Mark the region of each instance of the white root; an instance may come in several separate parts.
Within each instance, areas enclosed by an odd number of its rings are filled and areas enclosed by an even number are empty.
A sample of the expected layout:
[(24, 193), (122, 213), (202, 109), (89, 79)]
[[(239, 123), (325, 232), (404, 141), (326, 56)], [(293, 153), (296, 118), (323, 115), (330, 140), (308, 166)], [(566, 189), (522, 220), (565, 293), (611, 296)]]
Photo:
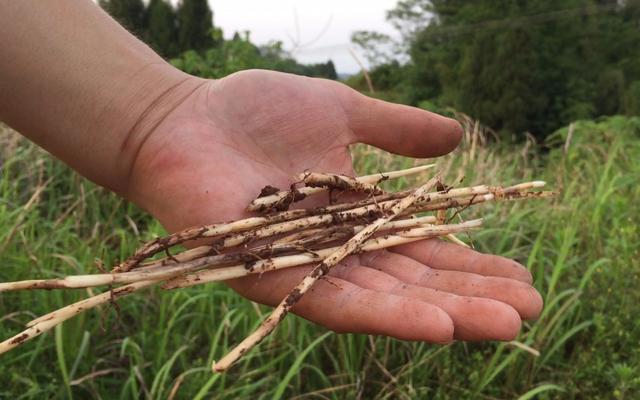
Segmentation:
[[(172, 234), (164, 238), (158, 238), (147, 243), (137, 250), (135, 254), (114, 268), (112, 272), (126, 272), (138, 265), (141, 261), (157, 253), (176, 245), (192, 240), (212, 237), (250, 229), (271, 223), (279, 222), (301, 217), (308, 214), (310, 210), (293, 210), (266, 217), (253, 217), (232, 222), (215, 224), (186, 229)], [(419, 173), (434, 167), (435, 163), (402, 170), (389, 172), (382, 174), (376, 174), (355, 178), (359, 182), (372, 184), (387, 179), (393, 179)], [(268, 202), (267, 199), (279, 196), (283, 198), (291, 194), (291, 191), (284, 191), (272, 196), (260, 197), (253, 202)], [(307, 187), (296, 190), (307, 195), (325, 190), (324, 188)], [(344, 205), (337, 205), (334, 209), (344, 209)], [(246, 209), (250, 211), (258, 211), (251, 209), (251, 205)]]
[[(45, 288), (73, 288), (139, 281), (143, 276), (120, 274), (87, 275), (86, 284), (81, 280), (63, 278), (59, 280), (36, 280), (20, 282), (0, 283), (0, 291), (38, 288), (41, 284)], [(484, 192), (483, 186), (469, 188), (453, 189), (447, 193), (435, 194), (438, 201), (410, 207), (406, 212), (411, 214), (419, 212), (440, 210), (448, 208), (465, 207), (496, 199), (492, 193), (481, 195), (474, 194), (471, 198), (456, 199), (455, 197)], [(308, 226), (325, 226), (331, 224), (334, 220), (335, 216), (319, 215), (267, 226), (252, 232), (251, 236), (240, 234), (226, 238), (220, 247), (228, 247), (241, 244), (248, 238), (264, 238), (288, 232)], [(516, 200), (532, 198), (543, 198), (555, 196), (555, 192), (519, 192), (512, 188), (527, 188), (540, 186), (531, 186), (531, 182), (492, 192), (499, 194), (499, 200)], [(214, 248), (210, 246), (202, 246), (176, 255), (171, 257), (182, 263), (200, 259), (207, 254), (211, 254)], [(345, 212), (337, 213), (339, 219), (352, 219), (358, 216), (362, 216), (369, 212), (375, 212), (375, 205), (371, 205)], [(161, 267), (172, 267), (176, 265), (175, 261), (168, 259), (161, 259), (139, 268), (140, 272), (151, 270)], [(166, 279), (179, 274), (179, 268), (160, 272), (153, 278), (162, 277)], [(210, 264), (201, 264), (203, 268), (207, 268), (219, 261), (225, 259), (224, 255), (217, 258), (213, 255), (209, 260)], [(394, 201), (387, 201), (376, 205), (386, 210)], [(463, 242), (458, 244), (469, 246)]]
[[(309, 253), (278, 257), (271, 259), (259, 260), (248, 269), (244, 265), (240, 265), (210, 270), (205, 270), (171, 279), (162, 285), (163, 289), (173, 289), (226, 280), (243, 276), (253, 273), (262, 273), (274, 270), (307, 264), (320, 261), (340, 247), (327, 248)], [(433, 237), (445, 235), (449, 233), (466, 232), (481, 225), (482, 219), (477, 219), (458, 224), (425, 226), (412, 229), (408, 231), (370, 239), (364, 242), (360, 251), (367, 252), (400, 245)]]
[[(226, 237), (222, 243), (217, 243), (218, 249), (240, 245), (248, 241), (285, 233), (300, 229), (318, 228), (334, 224), (336, 220), (348, 220), (365, 216), (368, 212), (375, 212), (380, 207), (384, 208), (394, 204), (392, 200), (376, 202), (376, 197), (368, 200), (347, 204), (340, 204), (329, 206), (314, 210), (293, 210), (267, 217), (250, 218), (246, 220), (248, 224), (235, 224), (246, 227), (250, 223), (255, 225), (254, 230), (234, 234)], [(456, 207), (469, 205), (463, 201), (446, 203), (441, 200), (476, 196), (471, 205), (494, 198), (478, 196), (489, 192), (489, 187), (485, 185), (466, 188), (453, 189), (446, 193), (442, 192), (430, 193), (418, 200), (421, 208), (411, 208), (416, 212), (436, 210), (440, 207)], [(142, 264), (142, 267), (156, 267), (166, 265), (173, 258), (180, 262), (188, 261), (215, 252), (213, 246), (204, 245), (168, 258), (156, 260)], [(111, 272), (125, 272), (136, 266), (142, 259), (164, 250), (167, 246), (161, 246), (158, 240), (151, 242), (135, 253), (137, 254), (115, 268)], [(223, 228), (224, 224), (219, 225), (210, 225), (204, 228), (211, 229), (207, 233), (224, 231), (237, 232), (231, 229)], [(405, 197), (410, 192), (403, 192), (397, 198)], [(172, 236), (185, 237), (177, 233)], [(258, 224), (258, 219), (263, 221)]]
[(4, 353), (23, 343), (36, 337), (43, 333), (48, 331), (68, 319), (98, 305), (102, 304), (131, 293), (154, 284), (156, 281), (144, 281), (120, 287), (93, 297), (88, 298), (65, 307), (41, 317), (29, 323), (27, 329), (16, 335), (0, 343), (0, 354)]
[[(362, 218), (370, 218), (389, 211), (398, 200), (389, 200), (335, 213), (316, 215), (269, 225), (264, 226), (248, 232), (240, 232), (223, 238), (213, 246), (222, 249), (238, 246), (258, 239), (262, 239), (302, 229), (316, 228), (348, 221), (356, 221)], [(411, 213), (436, 210), (469, 205), (493, 199), (494, 197), (491, 193), (482, 195), (480, 191), (473, 193), (469, 200), (451, 201), (452, 199), (469, 196), (468, 191), (451, 191), (445, 194), (434, 193), (435, 200), (431, 198), (431, 194), (422, 193), (411, 209)]]
[(377, 185), (378, 182), (374, 183), (368, 183), (345, 175), (309, 172), (300, 175), (299, 179), (308, 187), (320, 187), (339, 190), (350, 190), (354, 191), (374, 194), (378, 195), (384, 193)]
[(329, 255), (308, 274), (303, 279), (280, 303), (255, 331), (249, 335), (218, 362), (214, 362), (212, 366), (213, 371), (218, 372), (225, 371), (245, 353), (265, 338), (269, 333), (273, 331), (280, 322), (305, 293), (311, 288), (316, 281), (328, 273), (330, 269), (350, 254), (358, 251), (366, 240), (370, 237), (384, 224), (396, 217), (414, 203), (416, 199), (423, 195), (441, 180), (437, 173), (433, 178), (406, 197), (396, 201), (389, 209), (387, 215), (381, 216), (363, 229)]
[[(124, 284), (145, 281), (154, 281), (170, 279), (177, 276), (203, 269), (221, 267), (237, 260), (232, 253), (212, 256), (204, 256), (188, 261), (155, 268), (137, 269), (131, 272), (102, 274), (73, 275), (58, 279), (27, 280), (21, 281), (0, 283), (0, 292), (33, 289), (73, 289), (118, 284)], [(404, 229), (434, 222), (434, 217), (427, 216), (425, 217), (413, 218), (389, 222), (381, 227), (381, 230), (387, 230)], [(349, 234), (355, 234), (364, 228), (363, 226), (345, 227), (350, 230)], [(282, 247), (288, 247), (289, 243), (264, 248), (272, 251)], [(316, 239), (312, 237), (307, 239), (311, 244)], [(257, 261), (249, 256), (247, 262)], [(256, 255), (261, 253), (256, 251)]]
[[(217, 269), (203, 271), (167, 281), (163, 286), (164, 289), (173, 289), (232, 279), (258, 273), (308, 264), (322, 260), (339, 248), (334, 247), (311, 253), (300, 254), (278, 257), (257, 261), (251, 268), (247, 269), (245, 264), (241, 264)], [(77, 302), (33, 320), (27, 324), (27, 329), (12, 337), (0, 343), (0, 354), (5, 352), (49, 330), (70, 318), (83, 312), (158, 283), (160, 282), (150, 280), (132, 283)], [(388, 235), (366, 241), (360, 251), (367, 252), (395, 246), (449, 233), (464, 232), (479, 227), (482, 221), (478, 219), (459, 224), (417, 227), (405, 232), (401, 235), (397, 234)]]
[[(354, 178), (360, 182), (371, 184), (376, 184), (383, 180), (390, 179), (395, 179), (400, 177), (414, 175), (425, 171), (434, 167), (436, 164), (430, 164), (407, 169), (369, 175)], [(289, 198), (293, 201), (295, 194), (291, 191), (281, 191), (271, 195), (257, 198), (250, 203), (246, 210), (254, 212), (258, 212), (271, 209), (280, 202)], [(303, 197), (327, 191), (327, 189), (323, 187), (304, 187), (295, 190)]]
[[(132, 256), (114, 268), (112, 272), (126, 272), (137, 266), (145, 259), (178, 244), (191, 240), (206, 238), (246, 231), (289, 221), (301, 221), (312, 216), (327, 215), (337, 212), (345, 212), (345, 210), (360, 211), (364, 208), (375, 204), (384, 206), (392, 203), (392, 200), (404, 197), (411, 192), (405, 191), (372, 198), (352, 203), (345, 203), (312, 209), (291, 210), (264, 217), (253, 217), (227, 223), (222, 223), (187, 229), (162, 238), (156, 239), (144, 245)], [(524, 189), (542, 187), (545, 183), (541, 181), (533, 181), (505, 188), (482, 185), (436, 192), (426, 194), (415, 202), (419, 204), (433, 203), (441, 200), (481, 195), (491, 193), (501, 198), (508, 194), (515, 194)], [(190, 254), (194, 257), (178, 258), (179, 261), (186, 261), (200, 256), (210, 251), (211, 247), (202, 246)], [(251, 232), (236, 234), (236, 237), (249, 237)], [(391, 177), (403, 170), (384, 174)], [(228, 245), (236, 245), (233, 240), (228, 240)], [(325, 219), (324, 224), (329, 224), (333, 221)], [(238, 243), (242, 243), (246, 239), (241, 239)], [(404, 170), (411, 171), (415, 169)]]
[[(269, 215), (187, 229), (147, 243), (131, 257), (106, 274), (75, 275), (62, 278), (0, 283), (0, 291), (33, 289), (78, 288), (112, 285), (122, 285), (41, 316), (28, 323), (24, 331), (0, 343), (1, 354), (47, 331), (82, 312), (162, 282), (163, 289), (173, 289), (232, 279), (273, 270), (315, 263), (315, 267), (279, 305), (260, 327), (217, 363), (212, 366), (215, 371), (223, 371), (230, 367), (238, 358), (272, 331), (310, 287), (334, 266), (350, 254), (382, 249), (440, 235), (460, 245), (468, 246), (454, 235), (480, 226), (481, 219), (448, 225), (445, 210), (453, 208), (459, 211), (473, 205), (492, 200), (515, 200), (552, 197), (556, 193), (526, 190), (544, 187), (544, 181), (535, 181), (504, 187), (482, 185), (455, 189), (448, 188), (428, 193), (439, 179), (434, 178), (415, 191), (385, 193), (376, 186), (381, 181), (419, 173), (434, 167), (427, 165), (408, 169), (355, 178), (332, 174), (307, 173), (301, 176), (307, 187), (269, 194), (278, 189), (269, 188), (267, 195), (252, 202), (248, 209), (261, 210), (286, 209), (292, 201), (327, 189), (354, 190), (371, 194), (367, 199), (311, 209), (289, 210)], [(187, 241), (207, 238), (214, 241), (210, 246), (202, 246), (160, 259), (145, 261), (152, 256)], [(436, 216), (418, 216), (414, 214), (436, 210)], [(242, 245), (236, 250), (221, 254), (224, 249)], [(385, 235), (372, 236), (381, 230), (387, 231)], [(391, 220), (400, 216), (405, 219)]]

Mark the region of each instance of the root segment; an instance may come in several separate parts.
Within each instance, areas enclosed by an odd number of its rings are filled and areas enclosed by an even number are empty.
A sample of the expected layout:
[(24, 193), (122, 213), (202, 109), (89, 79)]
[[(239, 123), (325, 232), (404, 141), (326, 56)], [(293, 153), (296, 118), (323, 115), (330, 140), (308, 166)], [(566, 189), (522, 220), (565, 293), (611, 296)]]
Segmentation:
[(327, 274), (329, 270), (353, 252), (358, 252), (364, 241), (372, 235), (384, 224), (396, 217), (414, 203), (418, 197), (423, 195), (440, 181), (439, 175), (436, 176), (420, 187), (416, 191), (404, 198), (396, 201), (385, 215), (380, 217), (355, 235), (348, 241), (332, 253), (312, 270), (289, 294), (275, 309), (271, 314), (260, 326), (257, 330), (252, 333), (220, 360), (212, 365), (212, 369), (216, 372), (225, 371), (245, 353), (265, 338), (279, 323), (299, 300), (313, 285), (318, 279)]
[[(247, 208), (247, 211), (264, 213), (279, 209), (274, 207), (278, 204), (281, 208), (286, 202), (284, 199), (288, 197), (294, 197), (295, 202), (295, 195), (288, 191), (281, 191), (272, 195), (260, 197), (251, 202)], [(386, 179), (395, 179), (404, 176), (414, 175), (425, 171), (434, 167), (435, 163), (402, 170), (387, 172), (383, 174), (374, 174), (355, 178), (360, 182), (374, 184)], [(301, 199), (307, 196), (323, 192), (327, 188), (319, 187), (305, 187), (297, 189), (299, 197), (305, 195)]]
[[(42, 279), (0, 283), (0, 291), (40, 289), (67, 289), (108, 286), (108, 290), (37, 318), (28, 323), (25, 330), (0, 343), (0, 354), (12, 349), (82, 312), (160, 283), (163, 289), (175, 289), (236, 278), (295, 266), (316, 263), (315, 267), (281, 302), (261, 326), (212, 367), (217, 372), (225, 371), (239, 358), (267, 336), (315, 283), (348, 255), (390, 247), (443, 235), (462, 245), (467, 245), (452, 235), (480, 227), (481, 219), (454, 224), (447, 223), (469, 206), (493, 200), (522, 200), (553, 197), (556, 193), (545, 191), (528, 191), (546, 186), (541, 180), (504, 187), (483, 185), (461, 188), (444, 186), (437, 175), (416, 190), (387, 193), (376, 187), (381, 181), (423, 172), (434, 165), (425, 166), (354, 178), (342, 175), (308, 172), (299, 178), (306, 186), (297, 188), (298, 182), (284, 192), (273, 186), (265, 186), (257, 199), (249, 205), (249, 210), (264, 212), (281, 211), (272, 214), (223, 223), (190, 228), (146, 243), (131, 256), (108, 273), (68, 276), (56, 279)], [(370, 194), (363, 200), (308, 209), (288, 210), (291, 204), (306, 197), (327, 190), (349, 190)], [(168, 249), (192, 240), (210, 238), (211, 243), (171, 255)], [(435, 211), (436, 215), (418, 217), (414, 214)], [(148, 260), (161, 252), (168, 254), (165, 258)], [(448, 209), (455, 209), (450, 217), (446, 213)], [(429, 192), (436, 184), (437, 191)]]

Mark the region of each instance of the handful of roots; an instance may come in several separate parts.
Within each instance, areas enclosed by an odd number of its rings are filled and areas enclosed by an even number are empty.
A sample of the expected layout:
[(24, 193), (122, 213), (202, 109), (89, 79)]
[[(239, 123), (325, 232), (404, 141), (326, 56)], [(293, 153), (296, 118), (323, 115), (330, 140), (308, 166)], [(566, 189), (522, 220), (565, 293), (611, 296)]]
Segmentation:
[[(27, 329), (0, 343), (1, 354), (49, 330), (81, 312), (155, 285), (169, 290), (236, 278), (306, 264), (315, 264), (315, 268), (290, 292), (256, 330), (212, 367), (215, 372), (225, 371), (245, 353), (268, 335), (318, 279), (322, 279), (332, 268), (349, 255), (381, 249), (433, 237), (445, 237), (465, 246), (454, 234), (478, 228), (483, 221), (479, 219), (458, 223), (448, 223), (463, 209), (483, 202), (551, 197), (553, 192), (534, 190), (545, 185), (541, 180), (505, 187), (484, 185), (458, 188), (445, 186), (438, 173), (416, 189), (396, 192), (386, 192), (378, 186), (380, 182), (426, 171), (434, 165), (426, 165), (409, 169), (354, 178), (342, 175), (306, 172), (300, 175), (298, 182), (285, 192), (267, 185), (247, 209), (263, 215), (230, 222), (189, 228), (146, 243), (131, 256), (107, 273), (75, 275), (54, 279), (43, 279), (0, 283), (0, 291), (42, 289), (72, 289), (105, 286), (108, 290), (37, 318), (27, 324)], [(289, 210), (292, 204), (312, 195), (327, 191), (347, 191), (360, 193), (361, 200), (331, 204), (323, 207)], [(168, 250), (191, 240), (204, 240), (207, 244), (171, 255)]]

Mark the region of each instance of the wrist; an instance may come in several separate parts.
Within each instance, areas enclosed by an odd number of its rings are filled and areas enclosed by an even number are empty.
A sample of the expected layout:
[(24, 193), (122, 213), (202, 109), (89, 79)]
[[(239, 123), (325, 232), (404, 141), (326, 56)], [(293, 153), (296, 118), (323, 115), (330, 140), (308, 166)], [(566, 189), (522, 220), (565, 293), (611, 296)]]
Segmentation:
[(114, 158), (113, 169), (110, 173), (110, 178), (105, 182), (99, 182), (110, 189), (129, 199), (133, 197), (131, 186), (132, 175), (143, 147), (148, 138), (170, 113), (192, 93), (206, 81), (180, 71), (165, 62), (148, 64), (141, 69), (124, 82), (122, 91), (114, 97), (115, 101), (107, 105), (103, 113), (104, 117), (102, 121), (97, 121), (96, 129), (105, 133), (114, 132), (120, 133)]

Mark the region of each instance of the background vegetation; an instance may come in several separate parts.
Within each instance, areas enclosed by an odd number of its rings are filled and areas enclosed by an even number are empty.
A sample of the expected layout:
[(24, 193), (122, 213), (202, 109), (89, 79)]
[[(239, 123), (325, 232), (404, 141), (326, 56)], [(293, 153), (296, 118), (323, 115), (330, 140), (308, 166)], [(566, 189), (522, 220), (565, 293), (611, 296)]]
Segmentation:
[[(395, 100), (416, 104), (426, 100), (438, 107), (451, 107), (471, 115), (494, 129), (521, 136), (525, 131), (542, 138), (574, 120), (614, 114), (640, 115), (640, 0), (499, 0), (466, 1), (462, 0), (401, 0), (388, 14), (389, 21), (398, 29), (401, 39), (394, 42), (387, 36), (371, 32), (356, 32), (352, 38), (365, 51), (374, 67), (371, 76), (377, 89), (396, 92)], [(400, 64), (396, 60), (400, 53), (408, 61)], [(359, 87), (365, 88), (361, 81)]]
[[(515, 258), (531, 269), (546, 305), (540, 320), (526, 325), (515, 343), (456, 343), (439, 346), (360, 335), (336, 335), (296, 317), (287, 318), (279, 329), (227, 375), (211, 375), (208, 365), (255, 328), (269, 310), (246, 301), (222, 285), (210, 285), (171, 292), (154, 290), (84, 314), (0, 358), (0, 398), (196, 398), (246, 399), (319, 398), (403, 399), (603, 398), (632, 399), (640, 397), (640, 246), (640, 207), (640, 117), (601, 115), (638, 113), (640, 102), (639, 17), (635, 1), (435, 1), (405, 0), (388, 14), (401, 32), (400, 42), (372, 32), (358, 32), (353, 38), (375, 61), (371, 76), (376, 93), (370, 93), (362, 76), (351, 77), (350, 84), (372, 95), (451, 113), (465, 123), (465, 138), (459, 150), (437, 161), (451, 181), (463, 171), (468, 183), (505, 183), (542, 178), (562, 193), (553, 201), (495, 204), (464, 212), (465, 218), (484, 215), (487, 228), (469, 238), (478, 249)], [(142, 211), (90, 183), (12, 131), (0, 127), (0, 281), (95, 271), (129, 255), (141, 242), (164, 233), (159, 224)], [(282, 50), (282, 45), (256, 46), (244, 32), (227, 41), (213, 24), (205, 1), (182, 0), (175, 9), (163, 0), (109, 0), (100, 3), (181, 69), (209, 77), (220, 77), (240, 69), (258, 67), (331, 78), (333, 65), (300, 66)], [(0, 295), (0, 337), (8, 338), (34, 317), (91, 294), (91, 290), (14, 293)], [(386, 155), (365, 145), (354, 148), (356, 170), (363, 174), (425, 162)], [(473, 121), (478, 118), (497, 128), (496, 133)], [(455, 112), (455, 108), (468, 112), (474, 119)], [(399, 180), (397, 188), (412, 183)]]
[(258, 46), (250, 41), (250, 32), (235, 32), (231, 40), (225, 40), (221, 29), (213, 25), (213, 13), (206, 0), (181, 0), (175, 9), (168, 0), (151, 0), (147, 5), (141, 0), (99, 0), (100, 5), (124, 26), (147, 43), (165, 58), (171, 59), (174, 65), (189, 73), (208, 78), (219, 78), (244, 69), (257, 68), (275, 70), (309, 76), (337, 79), (337, 74), (333, 62), (304, 65), (297, 62), (283, 50), (282, 43), (277, 41)]
[[(468, 123), (464, 147), (438, 161), (451, 180), (464, 170), (469, 183), (505, 183), (544, 178), (562, 193), (557, 200), (489, 205), (464, 213), (465, 218), (483, 214), (487, 228), (470, 238), (478, 249), (512, 257), (530, 267), (547, 306), (539, 320), (525, 325), (517, 343), (458, 343), (442, 346), (397, 341), (383, 337), (332, 334), (297, 317), (287, 318), (279, 329), (228, 374), (212, 375), (208, 366), (258, 325), (269, 309), (247, 302), (222, 285), (214, 284), (171, 292), (152, 290), (70, 320), (54, 331), (2, 356), (0, 398), (168, 398), (360, 398), (364, 399), (429, 398), (441, 399), (538, 397), (543, 398), (637, 398), (640, 394), (640, 320), (636, 306), (640, 302), (639, 233), (640, 215), (636, 201), (640, 194), (640, 118), (613, 117), (595, 121), (581, 121), (555, 132), (548, 140), (553, 149), (542, 156), (530, 141), (518, 146), (492, 142), (474, 125)], [(0, 227), (1, 280), (13, 280), (96, 271), (98, 259), (109, 265), (131, 253), (140, 242), (164, 233), (158, 223), (135, 207), (83, 179), (17, 135), (6, 131), (1, 134)], [(28, 320), (88, 295), (89, 290), (4, 293), (0, 298), (0, 337), (15, 335)], [(367, 147), (357, 147), (356, 168), (361, 173), (408, 166), (415, 161), (391, 156)], [(523, 349), (520, 344), (534, 348), (540, 356)]]

